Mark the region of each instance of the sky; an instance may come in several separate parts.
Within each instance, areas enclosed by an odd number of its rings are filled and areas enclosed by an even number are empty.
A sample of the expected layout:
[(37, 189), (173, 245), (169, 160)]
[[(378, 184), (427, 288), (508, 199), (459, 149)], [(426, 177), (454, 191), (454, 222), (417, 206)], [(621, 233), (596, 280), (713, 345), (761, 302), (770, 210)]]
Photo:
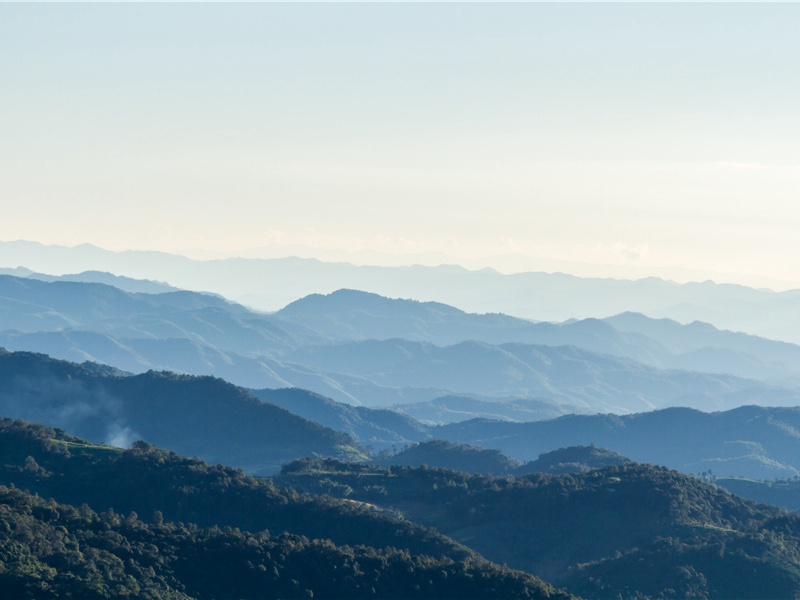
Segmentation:
[(783, 289), (800, 283), (800, 4), (583, 3), (61, 4), (1, 4), (0, 16), (0, 239), (71, 245), (90, 243), (113, 250), (154, 249), (200, 257), (305, 255), (383, 264), (444, 261), (511, 271), (537, 267), (586, 274), (660, 275), (678, 279), (731, 281)]

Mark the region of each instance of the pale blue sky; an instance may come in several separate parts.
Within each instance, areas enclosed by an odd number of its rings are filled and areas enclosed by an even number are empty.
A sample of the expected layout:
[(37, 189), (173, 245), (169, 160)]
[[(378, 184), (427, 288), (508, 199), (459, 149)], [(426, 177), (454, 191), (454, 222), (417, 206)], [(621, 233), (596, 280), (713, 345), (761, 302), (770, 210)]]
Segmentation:
[(509, 253), (631, 268), (629, 272), (669, 274), (668, 266), (749, 282), (774, 278), (800, 283), (800, 4), (601, 4), (0, 4), (0, 199), (3, 205), (0, 240), (30, 239), (47, 243), (94, 243), (111, 249), (150, 248), (178, 252), (272, 255), (313, 246), (320, 257), (342, 256), (333, 250), (367, 253), (440, 253), (467, 260)]

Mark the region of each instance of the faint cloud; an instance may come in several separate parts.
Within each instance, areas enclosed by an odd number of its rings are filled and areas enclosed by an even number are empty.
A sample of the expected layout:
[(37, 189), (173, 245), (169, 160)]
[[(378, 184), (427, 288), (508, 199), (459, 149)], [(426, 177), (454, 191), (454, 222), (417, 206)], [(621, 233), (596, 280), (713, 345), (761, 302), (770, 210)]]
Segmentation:
[(602, 260), (613, 260), (638, 261), (646, 258), (649, 253), (650, 249), (647, 244), (629, 244), (619, 241), (612, 244), (598, 244), (594, 250), (595, 258)]
[(503, 237), (498, 240), (498, 246), (502, 252), (511, 253), (524, 252), (528, 249), (524, 246), (511, 237)]

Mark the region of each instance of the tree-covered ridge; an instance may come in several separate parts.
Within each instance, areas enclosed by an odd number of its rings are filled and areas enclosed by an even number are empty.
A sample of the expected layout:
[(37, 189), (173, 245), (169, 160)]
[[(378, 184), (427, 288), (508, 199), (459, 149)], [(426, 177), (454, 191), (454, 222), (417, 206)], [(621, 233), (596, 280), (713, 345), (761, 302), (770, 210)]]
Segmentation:
[(286, 467), (280, 479), (308, 492), (324, 487), (331, 493), (347, 493), (349, 498), (399, 510), (413, 520), (433, 527), (475, 549), (488, 559), (530, 572), (585, 597), (678, 597), (695, 595), (720, 598), (792, 598), (800, 588), (800, 518), (767, 506), (754, 504), (701, 481), (667, 469), (631, 463), (582, 473), (557, 476), (540, 474), (517, 477), (496, 477), (464, 474), (443, 469), (398, 467), (378, 468), (324, 461), (302, 461)]
[(467, 473), (499, 475), (525, 475), (535, 473), (563, 474), (587, 471), (608, 466), (625, 464), (632, 461), (616, 452), (594, 446), (575, 446), (554, 450), (540, 455), (538, 459), (521, 465), (516, 461), (495, 449), (484, 448), (471, 444), (455, 443), (435, 439), (412, 445), (391, 456), (383, 451), (373, 463), (382, 466), (438, 467)]
[(197, 459), (189, 459), (141, 442), (126, 451), (110, 447), (88, 444), (52, 429), (3, 418), (0, 422), (0, 484), (13, 485), (68, 504), (79, 505), (85, 503), (98, 513), (112, 508), (121, 514), (133, 511), (146, 518), (158, 512), (168, 521), (190, 522), (202, 526), (228, 526), (250, 531), (270, 530), (277, 532), (287, 531), (312, 538), (328, 538), (338, 544), (394, 547), (414, 553), (462, 560), (476, 557), (474, 552), (436, 532), (358, 503), (330, 498), (314, 498), (276, 487), (270, 481), (245, 475), (239, 470), (219, 465), (211, 466)]
[(568, 596), (524, 573), (497, 566), (480, 559), (465, 561), (417, 556), (395, 549), (378, 550), (362, 546), (353, 548), (285, 533), (278, 535), (215, 526), (204, 530), (192, 524), (141, 521), (134, 512), (123, 516), (112, 510), (99, 514), (84, 505), (78, 508), (45, 500), (22, 491), (0, 486), (0, 587), (5, 598), (168, 598), (172, 599), (275, 598), (566, 598)]
[(526, 463), (515, 470), (513, 474), (524, 475), (532, 473), (543, 473), (562, 474), (587, 471), (608, 466), (625, 464), (632, 461), (616, 452), (592, 445), (588, 446), (573, 446), (554, 450), (540, 455), (537, 460)]
[(520, 464), (497, 450), (478, 447), (473, 445), (453, 443), (441, 440), (431, 440), (413, 445), (391, 456), (379, 456), (378, 463), (383, 466), (409, 466), (418, 467), (424, 465), (431, 467), (440, 467), (470, 473), (510, 474)]

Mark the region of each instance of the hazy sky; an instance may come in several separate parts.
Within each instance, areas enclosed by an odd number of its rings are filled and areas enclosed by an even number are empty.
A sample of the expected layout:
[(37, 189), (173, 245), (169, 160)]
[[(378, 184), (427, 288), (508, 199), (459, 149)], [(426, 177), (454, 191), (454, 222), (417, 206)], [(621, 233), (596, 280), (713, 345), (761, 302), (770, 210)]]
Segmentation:
[(111, 249), (131, 248), (269, 255), (294, 246), (390, 253), (442, 253), (467, 259), (510, 253), (599, 264), (625, 265), (655, 272), (666, 266), (739, 274), (728, 279), (778, 278), (800, 285), (800, 4), (395, 4), (0, 4), (0, 240), (28, 239), (48, 243), (92, 243)]

